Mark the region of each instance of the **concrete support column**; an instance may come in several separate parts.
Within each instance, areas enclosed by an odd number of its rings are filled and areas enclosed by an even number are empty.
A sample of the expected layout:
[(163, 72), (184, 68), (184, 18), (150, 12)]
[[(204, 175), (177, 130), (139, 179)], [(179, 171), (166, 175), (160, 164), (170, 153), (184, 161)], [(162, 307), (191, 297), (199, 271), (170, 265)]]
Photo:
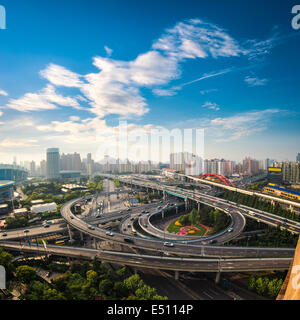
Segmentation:
[(221, 272), (219, 272), (221, 271), (217, 272), (215, 280), (215, 282), (217, 285), (220, 281)]
[(97, 248), (96, 238), (93, 238), (93, 244), (94, 248)]
[(165, 217), (165, 212), (166, 211), (162, 210), (162, 219), (166, 218)]
[(178, 207), (176, 207), (176, 216), (178, 213)]
[(201, 205), (200, 201), (199, 203), (198, 201), (198, 211), (200, 211)]
[(185, 199), (185, 209), (187, 212), (188, 208), (188, 201), (189, 200)]
[(68, 234), (69, 232), (69, 237), (70, 241), (74, 241), (73, 240), (70, 228), (69, 224), (67, 224)]
[(177, 269), (175, 272), (175, 280), (178, 281), (179, 279), (179, 272)]
[(83, 240), (83, 234), (84, 233), (80, 232), (80, 238), (82, 242)]

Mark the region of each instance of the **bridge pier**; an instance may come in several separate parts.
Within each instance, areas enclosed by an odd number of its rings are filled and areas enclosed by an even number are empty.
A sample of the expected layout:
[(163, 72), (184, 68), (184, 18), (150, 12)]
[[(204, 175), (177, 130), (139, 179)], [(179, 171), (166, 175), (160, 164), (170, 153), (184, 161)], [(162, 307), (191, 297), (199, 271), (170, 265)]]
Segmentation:
[(217, 284), (219, 284), (221, 275), (221, 271), (217, 272), (215, 280), (216, 285)]
[(162, 210), (162, 219), (166, 218), (165, 217), (165, 212), (166, 211)]
[(67, 228), (69, 235), (69, 239), (72, 243), (73, 240), (70, 228), (69, 224), (67, 224)]
[(188, 208), (188, 201), (186, 197), (185, 199), (185, 209), (187, 212)]
[(83, 234), (84, 233), (80, 232), (80, 238), (82, 242), (83, 240)]
[(178, 281), (179, 279), (179, 271), (177, 270), (175, 270), (175, 280)]
[(201, 203), (200, 202), (196, 203), (198, 204), (198, 211), (200, 211), (201, 205)]

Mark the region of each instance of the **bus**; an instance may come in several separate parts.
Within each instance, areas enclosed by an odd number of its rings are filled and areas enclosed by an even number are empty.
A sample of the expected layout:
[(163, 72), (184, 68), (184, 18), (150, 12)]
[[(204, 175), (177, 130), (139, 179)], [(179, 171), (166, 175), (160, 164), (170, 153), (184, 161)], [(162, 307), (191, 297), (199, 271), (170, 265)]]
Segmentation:
[(58, 245), (65, 245), (65, 241), (63, 240), (59, 240), (61, 241), (56, 241), (55, 244)]

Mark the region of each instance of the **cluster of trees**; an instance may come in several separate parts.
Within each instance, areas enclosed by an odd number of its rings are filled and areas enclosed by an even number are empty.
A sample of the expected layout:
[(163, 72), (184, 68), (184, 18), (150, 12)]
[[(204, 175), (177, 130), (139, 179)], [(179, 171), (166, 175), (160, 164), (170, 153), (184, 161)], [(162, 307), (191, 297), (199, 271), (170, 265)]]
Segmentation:
[(204, 207), (199, 211), (194, 208), (188, 215), (181, 216), (178, 220), (181, 224), (185, 226), (188, 225), (194, 225), (198, 223), (202, 224), (206, 226), (212, 227), (212, 232), (210, 233), (216, 233), (226, 228), (229, 224), (231, 220), (229, 216), (222, 212), (218, 210), (214, 210), (208, 207)]
[(18, 217), (9, 217), (5, 219), (6, 229), (13, 229), (20, 228), (28, 226), (28, 224), (29, 218), (26, 216), (22, 216)]
[(239, 246), (245, 246), (249, 247), (253, 246), (262, 247), (296, 247), (298, 239), (298, 235), (293, 234), (286, 230), (281, 230), (279, 226), (276, 228), (271, 228), (267, 229), (263, 235), (256, 234), (244, 239), (238, 240), (234, 240), (230, 243)]
[(249, 277), (248, 282), (248, 289), (255, 292), (260, 295), (265, 296), (267, 296), (271, 298), (276, 298), (282, 286), (283, 282), (283, 276), (268, 277), (266, 276), (262, 277), (258, 277), (253, 275)]
[(90, 191), (94, 192), (98, 192), (102, 190), (103, 188), (103, 178), (99, 176), (95, 176), (92, 183), (91, 181), (87, 186), (88, 187)]
[(114, 181), (114, 184), (116, 188), (119, 188), (121, 185), (119, 180), (117, 179), (112, 180)]
[(224, 198), (227, 200), (235, 202), (251, 207), (268, 212), (296, 221), (300, 221), (300, 215), (298, 215), (294, 212), (289, 211), (284, 209), (277, 203), (273, 206), (270, 202), (260, 200), (258, 196), (253, 196), (227, 190), (224, 193)]
[(247, 186), (247, 189), (253, 190), (257, 190), (259, 191), (263, 189), (263, 187), (265, 187), (268, 183), (268, 181), (266, 180), (262, 181), (261, 181), (257, 183), (253, 184), (249, 186)]
[[(77, 263), (74, 262), (69, 265), (61, 262), (59, 267), (67, 269), (64, 274), (49, 283), (45, 281), (38, 276), (34, 267), (26, 264), (24, 265), (20, 262), (12, 262), (14, 256), (0, 249), (0, 264), (6, 268), (7, 274), (7, 279), (12, 283), (20, 285), (25, 285), (26, 290), (20, 298), (26, 300), (91, 300), (98, 299), (105, 300), (109, 299), (126, 300), (160, 300), (168, 298), (157, 295), (156, 289), (145, 284), (138, 274), (131, 275), (129, 267), (123, 267), (113, 272), (104, 265), (99, 260), (95, 259), (91, 262)], [(32, 261), (27, 263), (34, 265), (36, 263), (40, 266), (47, 267), (47, 270), (52, 265), (51, 269), (56, 269), (55, 265), (59, 265), (50, 260), (48, 261)]]

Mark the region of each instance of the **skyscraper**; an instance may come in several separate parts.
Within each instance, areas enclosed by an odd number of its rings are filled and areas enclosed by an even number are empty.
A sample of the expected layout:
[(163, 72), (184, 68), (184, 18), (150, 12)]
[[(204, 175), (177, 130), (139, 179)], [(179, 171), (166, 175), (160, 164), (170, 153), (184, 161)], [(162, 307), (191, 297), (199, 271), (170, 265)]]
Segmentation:
[(296, 162), (300, 162), (300, 153), (298, 153), (296, 158)]
[(60, 162), (59, 148), (48, 148), (47, 151), (47, 179), (55, 179), (59, 178)]

